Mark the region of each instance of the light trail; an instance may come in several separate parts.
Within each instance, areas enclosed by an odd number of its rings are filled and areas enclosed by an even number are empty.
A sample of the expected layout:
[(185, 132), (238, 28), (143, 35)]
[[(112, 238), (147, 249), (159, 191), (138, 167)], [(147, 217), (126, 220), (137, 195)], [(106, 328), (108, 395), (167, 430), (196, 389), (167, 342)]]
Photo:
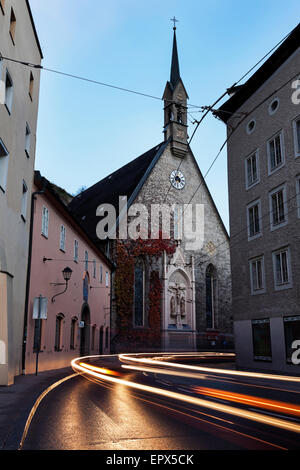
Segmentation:
[[(183, 402), (220, 412), (241, 418), (259, 422), (266, 425), (272, 426), (296, 433), (300, 433), (300, 425), (280, 418), (275, 418), (259, 413), (234, 407), (226, 404), (222, 404), (183, 394), (127, 380), (118, 378), (110, 375), (106, 375), (102, 373), (102, 369), (83, 362), (83, 358), (81, 358), (72, 360), (71, 365), (75, 371), (83, 374), (87, 374), (102, 380), (126, 386), (143, 392), (147, 392), (156, 395), (161, 396), (181, 402)], [(210, 369), (204, 369), (208, 371)]]
[[(233, 370), (212, 368), (197, 366), (176, 363), (172, 362), (162, 361), (154, 359), (148, 358), (142, 357), (144, 358), (135, 357), (141, 355), (133, 354), (119, 354), (119, 358), (121, 362), (129, 363), (136, 363), (136, 362), (148, 365), (156, 366), (158, 365), (166, 367), (167, 366), (172, 368), (189, 370), (194, 371), (209, 373), (213, 373), (230, 375), (235, 376), (253, 378), (260, 378), (270, 380), (286, 381), (291, 382), (300, 383), (300, 377), (292, 376), (284, 376), (280, 375), (251, 372), (239, 371)], [(182, 356), (186, 357), (186, 354), (182, 355)]]
[(204, 387), (192, 386), (191, 389), (197, 393), (214, 398), (218, 398), (239, 403), (241, 404), (254, 406), (257, 407), (293, 415), (300, 417), (300, 406), (283, 402), (261, 398), (254, 396), (237, 393), (230, 392), (214, 389)]

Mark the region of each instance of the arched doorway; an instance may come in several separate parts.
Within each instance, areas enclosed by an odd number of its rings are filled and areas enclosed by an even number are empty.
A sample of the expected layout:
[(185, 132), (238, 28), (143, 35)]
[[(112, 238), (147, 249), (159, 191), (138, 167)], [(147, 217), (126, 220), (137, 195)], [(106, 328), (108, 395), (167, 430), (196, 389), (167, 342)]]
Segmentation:
[(90, 310), (88, 304), (85, 304), (82, 309), (81, 317), (81, 321), (84, 322), (84, 326), (81, 330), (80, 345), (80, 356), (88, 356), (90, 353)]

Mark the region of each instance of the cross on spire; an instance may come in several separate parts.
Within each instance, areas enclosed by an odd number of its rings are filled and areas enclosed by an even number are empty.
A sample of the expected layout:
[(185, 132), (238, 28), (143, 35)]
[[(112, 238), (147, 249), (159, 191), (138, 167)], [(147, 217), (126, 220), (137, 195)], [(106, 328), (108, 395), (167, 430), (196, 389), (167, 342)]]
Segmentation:
[(172, 21), (174, 24), (173, 30), (175, 31), (176, 29), (176, 22), (180, 21), (176, 19), (175, 16), (169, 20)]

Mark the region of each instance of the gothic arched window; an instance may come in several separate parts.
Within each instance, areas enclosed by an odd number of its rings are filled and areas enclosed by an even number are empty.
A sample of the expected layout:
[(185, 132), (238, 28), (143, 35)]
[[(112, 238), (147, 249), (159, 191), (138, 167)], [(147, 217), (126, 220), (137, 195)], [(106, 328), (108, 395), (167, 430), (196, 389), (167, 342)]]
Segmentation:
[(213, 265), (209, 264), (206, 270), (206, 328), (216, 328), (216, 323), (215, 319), (216, 315), (216, 285), (217, 285), (216, 280), (216, 271)]
[(145, 282), (145, 275), (144, 264), (142, 260), (138, 259), (135, 264), (134, 275), (134, 327), (140, 327), (144, 326), (145, 319), (144, 318), (144, 314)]

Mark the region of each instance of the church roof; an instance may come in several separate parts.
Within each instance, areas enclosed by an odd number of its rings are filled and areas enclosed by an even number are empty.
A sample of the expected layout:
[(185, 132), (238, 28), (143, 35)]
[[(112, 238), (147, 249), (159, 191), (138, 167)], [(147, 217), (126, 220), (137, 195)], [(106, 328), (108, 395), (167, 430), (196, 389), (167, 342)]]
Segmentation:
[(97, 207), (103, 204), (111, 204), (116, 208), (118, 216), (119, 196), (127, 196), (129, 206), (135, 198), (150, 172), (168, 144), (168, 141), (159, 144), (125, 165), (108, 176), (73, 198), (69, 205), (70, 210), (85, 228), (92, 238), (96, 240), (96, 226), (99, 220), (96, 214)]

